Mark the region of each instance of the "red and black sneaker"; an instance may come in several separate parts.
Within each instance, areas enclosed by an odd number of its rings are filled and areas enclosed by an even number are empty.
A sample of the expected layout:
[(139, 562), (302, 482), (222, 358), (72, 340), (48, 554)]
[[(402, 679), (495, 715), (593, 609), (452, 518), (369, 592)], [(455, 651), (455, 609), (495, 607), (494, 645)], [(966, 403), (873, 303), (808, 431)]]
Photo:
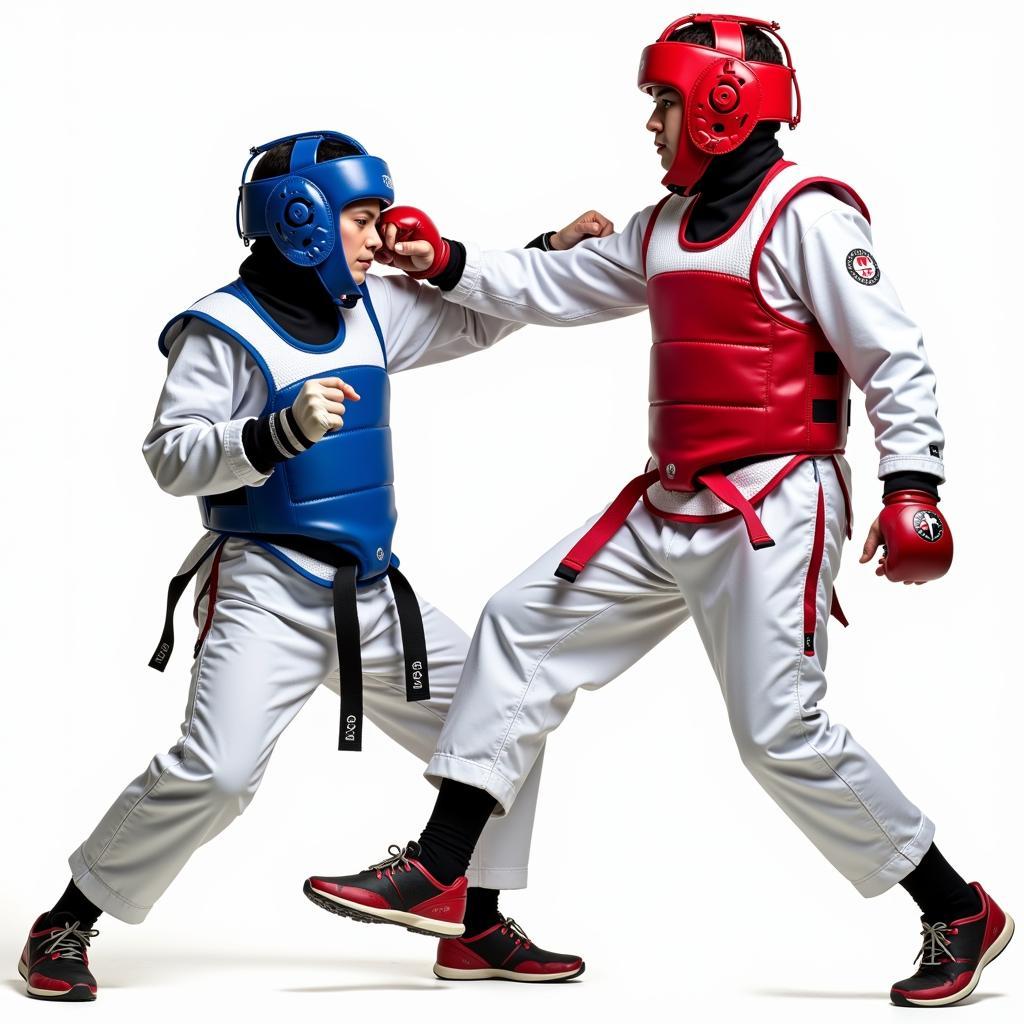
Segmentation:
[(463, 935), (468, 881), (463, 875), (449, 886), (439, 882), (416, 858), (420, 852), (419, 844), (411, 841), (403, 850), (396, 845), (389, 846), (390, 858), (354, 875), (330, 877), (312, 876), (304, 882), (303, 892), (313, 903), (330, 912), (368, 923), (390, 923), (402, 926), (413, 932), (444, 937)]
[(434, 972), (439, 978), (454, 980), (502, 979), (519, 982), (556, 982), (576, 978), (584, 972), (585, 964), (581, 958), (572, 954), (553, 953), (536, 946), (514, 920), (499, 917), (499, 922), (476, 936), (459, 938), (444, 938), (439, 943)]
[(921, 961), (918, 971), (911, 977), (896, 983), (891, 990), (891, 1001), (899, 1006), (947, 1006), (967, 998), (976, 988), (984, 968), (999, 956), (1013, 936), (1014, 922), (988, 895), (977, 882), (971, 884), (980, 896), (981, 910), (976, 914), (950, 922), (929, 923), (922, 917), (923, 944), (918, 956)]
[(50, 923), (48, 914), (42, 914), (32, 927), (19, 963), (19, 972), (27, 983), (27, 994), (31, 997), (56, 1001), (90, 1001), (96, 998), (97, 986), (95, 978), (89, 969), (87, 948), (91, 939), (99, 933), (93, 929), (82, 929), (78, 921), (59, 920), (55, 923)]

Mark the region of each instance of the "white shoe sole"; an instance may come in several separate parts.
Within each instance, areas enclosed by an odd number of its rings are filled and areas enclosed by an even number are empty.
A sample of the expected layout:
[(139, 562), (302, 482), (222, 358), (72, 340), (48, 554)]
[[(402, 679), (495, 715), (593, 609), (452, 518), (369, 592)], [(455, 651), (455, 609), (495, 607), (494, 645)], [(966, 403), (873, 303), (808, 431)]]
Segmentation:
[(346, 900), (310, 886), (307, 894), (312, 900), (313, 894), (321, 900), (330, 902), (342, 912), (361, 920), (395, 924), (418, 932), (440, 937), (461, 937), (464, 933), (464, 924), (460, 922), (446, 922), (403, 911), (369, 907), (353, 901)]
[[(26, 981), (27, 991), (33, 997), (48, 999), (67, 999), (68, 991), (56, 991), (36, 988), (28, 983), (28, 971), (24, 961), (19, 960), (18, 970), (21, 977)], [(93, 995), (88, 999), (68, 1000), (71, 1001), (90, 1001), (96, 997)]]
[(951, 1005), (965, 999), (971, 995), (979, 983), (984, 968), (995, 959), (1006, 947), (1013, 936), (1015, 928), (1013, 919), (1007, 913), (1004, 929), (982, 957), (967, 987), (958, 993), (941, 999), (931, 1000), (917, 1000), (905, 995), (906, 1001), (916, 1006), (929, 1007)]
[(437, 977), (446, 980), (479, 980), (498, 979), (516, 982), (538, 983), (560, 981), (574, 978), (582, 974), (585, 968), (583, 963), (578, 969), (554, 974), (542, 974), (538, 975), (509, 971), (498, 968), (464, 969), (450, 968), (435, 962), (433, 970)]

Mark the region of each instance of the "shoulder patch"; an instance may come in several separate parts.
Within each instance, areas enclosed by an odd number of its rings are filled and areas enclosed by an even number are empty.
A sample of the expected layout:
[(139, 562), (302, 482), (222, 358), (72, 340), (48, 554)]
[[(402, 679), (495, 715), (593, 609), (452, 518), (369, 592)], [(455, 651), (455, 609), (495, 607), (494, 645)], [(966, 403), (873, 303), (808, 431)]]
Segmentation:
[(880, 270), (876, 261), (871, 253), (861, 248), (855, 248), (849, 252), (846, 258), (846, 267), (849, 273), (855, 280), (864, 285), (876, 285), (880, 279)]

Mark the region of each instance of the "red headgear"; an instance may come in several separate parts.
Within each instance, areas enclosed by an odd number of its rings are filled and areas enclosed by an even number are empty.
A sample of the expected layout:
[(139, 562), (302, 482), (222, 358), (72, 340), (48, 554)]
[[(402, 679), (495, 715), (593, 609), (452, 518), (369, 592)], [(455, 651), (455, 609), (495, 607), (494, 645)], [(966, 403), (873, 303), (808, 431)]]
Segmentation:
[[(788, 47), (777, 31), (779, 23), (732, 15), (692, 14), (670, 24), (655, 43), (643, 49), (637, 83), (644, 92), (663, 85), (678, 91), (684, 103), (684, 120), (674, 160), (662, 183), (689, 189), (698, 181), (713, 157), (733, 151), (747, 139), (759, 121), (786, 121), (793, 129), (800, 121), (800, 95)], [(746, 60), (742, 28), (745, 24), (769, 31), (781, 45), (787, 62), (783, 65)], [(668, 41), (670, 35), (687, 23), (710, 24), (714, 35), (714, 47)], [(793, 113), (794, 93), (797, 107)]]

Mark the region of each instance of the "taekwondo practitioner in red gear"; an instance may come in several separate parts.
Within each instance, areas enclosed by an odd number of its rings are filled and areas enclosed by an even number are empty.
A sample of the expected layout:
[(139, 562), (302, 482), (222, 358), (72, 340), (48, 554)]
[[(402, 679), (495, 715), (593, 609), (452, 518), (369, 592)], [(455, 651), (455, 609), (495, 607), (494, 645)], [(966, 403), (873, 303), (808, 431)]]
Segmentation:
[[(843, 618), (833, 588), (844, 540), (851, 534), (849, 468), (842, 455), (850, 417), (849, 380), (862, 390), (880, 457), (884, 509), (867, 534), (861, 562), (883, 550), (875, 573), (895, 582), (920, 583), (942, 577), (952, 561), (952, 534), (937, 501), (944, 468), (933, 376), (917, 325), (908, 317), (874, 252), (866, 207), (851, 186), (786, 162), (775, 137), (782, 122), (797, 126), (801, 108), (792, 61), (776, 24), (728, 15), (693, 15), (674, 22), (642, 55), (638, 84), (656, 104), (647, 125), (661, 159), (668, 196), (632, 217), (622, 232), (586, 241), (570, 252), (480, 252), (470, 247), (459, 283), (445, 298), (517, 322), (567, 326), (612, 319), (648, 308), (651, 316), (650, 460), (605, 512), (564, 539), (489, 601), (479, 622), (453, 705), (426, 775), (441, 786), (435, 809), (418, 842), (405, 848), (405, 870), (427, 870), (455, 887), (488, 814), (510, 812), (548, 735), (565, 717), (579, 689), (606, 685), (689, 618), (693, 620), (718, 678), (741, 759), (754, 777), (834, 866), (866, 897), (902, 884), (922, 910), (923, 940), (917, 973), (891, 987), (898, 1005), (946, 1006), (966, 998), (1012, 937), (1013, 922), (978, 883), (966, 883), (934, 844), (934, 826), (842, 725), (830, 721), (824, 709), (828, 616)], [(367, 874), (307, 880), (308, 890), (341, 894), (353, 915), (381, 919), (386, 887)], [(473, 976), (478, 936), (441, 940), (437, 971), (447, 977)]]
[[(426, 761), (433, 753), (470, 641), (457, 625), (411, 591), (390, 552), (395, 519), (388, 410), (388, 374), (481, 351), (517, 328), (512, 322), (442, 301), (444, 292), (401, 276), (367, 275), (381, 242), (375, 222), (394, 197), (388, 167), (349, 137), (325, 131), (290, 137), (253, 150), (240, 190), (239, 233), (256, 241), (236, 280), (172, 319), (161, 338), (168, 373), (143, 453), (158, 484), (171, 495), (197, 495), (206, 532), (172, 582), (166, 628), (151, 665), (163, 669), (173, 647), (172, 607), (191, 577), (197, 577), (195, 662), (181, 738), (127, 787), (70, 860), (73, 879), (55, 906), (35, 921), (18, 966), (31, 996), (52, 1001), (89, 1001), (97, 994), (87, 952), (101, 913), (139, 924), (196, 850), (226, 828), (251, 801), (282, 732), (321, 682), (342, 695), (339, 749), (359, 749), (363, 708), (386, 735)], [(498, 889), (525, 887), (535, 797), (527, 794), (515, 814), (488, 831), (459, 908), (498, 923)], [(535, 244), (573, 245), (588, 232), (610, 232), (605, 219), (592, 212)], [(455, 285), (465, 250), (455, 242), (446, 251), (450, 274), (430, 277), (439, 288)], [(409, 268), (432, 270), (421, 258)]]

